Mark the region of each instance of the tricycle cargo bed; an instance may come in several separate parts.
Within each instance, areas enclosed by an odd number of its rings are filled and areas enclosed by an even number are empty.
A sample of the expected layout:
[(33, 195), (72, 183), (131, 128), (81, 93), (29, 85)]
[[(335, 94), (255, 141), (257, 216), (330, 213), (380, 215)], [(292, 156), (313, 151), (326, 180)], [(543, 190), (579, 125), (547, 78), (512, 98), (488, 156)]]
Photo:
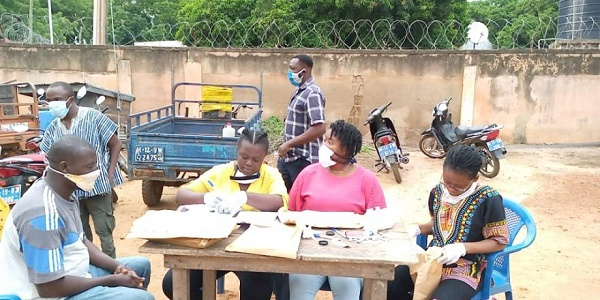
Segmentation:
[[(185, 181), (186, 179), (180, 178), (179, 174), (185, 172), (195, 172), (200, 173), (216, 165), (228, 162), (235, 159), (237, 155), (238, 129), (244, 126), (245, 122), (241, 120), (212, 120), (181, 118), (170, 118), (143, 125), (138, 128), (133, 128), (130, 135), (130, 148), (129, 161), (131, 176), (137, 179), (151, 179), (165, 181)], [(228, 121), (236, 130), (236, 137), (222, 137), (222, 129)]]
[[(134, 114), (129, 117), (128, 171), (129, 179), (142, 179), (142, 198), (148, 206), (159, 204), (163, 186), (178, 186), (194, 178), (194, 173), (199, 175), (216, 165), (227, 163), (237, 158), (237, 146), (240, 135), (237, 131), (242, 127), (259, 129), (262, 115), (262, 93), (257, 87), (245, 85), (214, 85), (199, 83), (178, 83), (172, 87), (172, 104), (170, 105)], [(213, 86), (215, 91), (221, 91), (231, 101), (224, 104), (219, 104), (215, 114), (213, 98), (210, 93), (202, 94), (202, 100), (186, 99), (176, 99), (176, 88), (186, 86), (186, 94), (195, 94), (187, 88)], [(231, 99), (236, 93), (231, 89), (241, 89), (255, 92), (257, 97), (254, 102)], [(184, 104), (199, 104), (203, 118), (188, 117), (188, 110), (183, 115), (179, 109)], [(257, 110), (247, 119), (237, 119), (237, 111), (241, 108), (253, 109), (252, 105)], [(234, 129), (235, 136), (223, 137), (223, 129), (229, 122)], [(237, 105), (237, 109), (232, 109), (231, 105)]]
[(236, 129), (236, 136), (240, 136), (237, 133), (238, 128), (244, 127), (245, 120), (233, 119), (204, 119), (177, 117), (173, 118), (171, 117), (151, 122), (138, 127), (133, 127), (132, 132), (139, 134), (159, 134), (166, 137), (171, 135), (202, 136), (222, 136), (222, 128), (229, 122), (231, 122), (232, 126)]

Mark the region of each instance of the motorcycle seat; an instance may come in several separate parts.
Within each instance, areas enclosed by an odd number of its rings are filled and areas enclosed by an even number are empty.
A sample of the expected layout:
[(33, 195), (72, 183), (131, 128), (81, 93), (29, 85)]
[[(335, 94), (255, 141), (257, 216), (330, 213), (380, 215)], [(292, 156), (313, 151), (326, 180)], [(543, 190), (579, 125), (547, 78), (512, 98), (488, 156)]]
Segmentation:
[(468, 134), (478, 132), (483, 130), (487, 126), (471, 126), (473, 127), (465, 126), (457, 126), (454, 131), (457, 136), (465, 136)]

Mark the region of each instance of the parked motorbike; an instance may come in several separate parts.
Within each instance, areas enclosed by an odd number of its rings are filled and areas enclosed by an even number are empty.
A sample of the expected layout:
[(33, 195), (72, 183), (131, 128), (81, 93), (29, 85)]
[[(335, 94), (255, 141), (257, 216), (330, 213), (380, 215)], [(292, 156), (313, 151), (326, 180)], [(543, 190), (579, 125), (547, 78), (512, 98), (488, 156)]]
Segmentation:
[(400, 172), (402, 168), (401, 164), (409, 164), (409, 154), (403, 152), (393, 123), (389, 118), (383, 116), (387, 109), (393, 102), (389, 102), (389, 103), (371, 111), (364, 125), (369, 124), (370, 133), (379, 157), (378, 163), (375, 165), (380, 167), (378, 173), (384, 169), (389, 172), (391, 168), (397, 183), (401, 183), (402, 180)]
[(502, 140), (498, 137), (501, 127), (495, 124), (491, 124), (484, 126), (455, 126), (451, 119), (452, 115), (449, 112), (449, 104), (452, 98), (448, 98), (438, 103), (434, 108), (432, 114), (434, 118), (430, 128), (421, 133), (422, 137), (419, 143), (420, 150), (427, 156), (433, 158), (443, 158), (452, 146), (461, 144), (472, 145), (478, 149), (482, 157), (483, 163), (480, 173), (484, 176), (490, 178), (497, 176), (500, 170), (500, 166), (499, 159), (503, 159), (507, 152)]

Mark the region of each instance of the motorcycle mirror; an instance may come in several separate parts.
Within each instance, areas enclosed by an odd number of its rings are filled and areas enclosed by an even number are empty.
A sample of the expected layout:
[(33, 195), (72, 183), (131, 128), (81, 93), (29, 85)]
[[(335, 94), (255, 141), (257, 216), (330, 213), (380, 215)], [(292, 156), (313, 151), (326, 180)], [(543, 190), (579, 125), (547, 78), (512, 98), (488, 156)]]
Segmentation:
[(38, 97), (41, 97), (43, 94), (44, 96), (45, 90), (41, 88), (37, 90), (37, 93)]
[(96, 101), (96, 105), (98, 105), (98, 106), (105, 102), (106, 99), (105, 96), (101, 96), (99, 97), (98, 97)]
[(82, 99), (87, 93), (87, 88), (84, 86), (83, 86), (78, 90), (77, 95), (77, 99)]

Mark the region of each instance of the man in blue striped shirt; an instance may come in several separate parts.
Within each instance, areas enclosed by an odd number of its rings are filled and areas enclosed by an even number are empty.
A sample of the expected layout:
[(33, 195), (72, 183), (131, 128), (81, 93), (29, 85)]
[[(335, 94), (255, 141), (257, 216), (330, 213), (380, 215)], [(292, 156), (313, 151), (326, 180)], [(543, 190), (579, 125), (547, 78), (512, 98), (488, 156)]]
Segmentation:
[(40, 148), (43, 152), (47, 153), (54, 142), (66, 134), (71, 134), (81, 138), (91, 144), (95, 150), (97, 157), (97, 166), (100, 171), (100, 175), (91, 191), (76, 190), (76, 194), (79, 198), (80, 206), (80, 213), (85, 234), (89, 240), (93, 241), (89, 220), (90, 214), (94, 223), (94, 229), (100, 240), (102, 251), (111, 257), (116, 258), (116, 252), (113, 237), (113, 233), (115, 226), (114, 209), (111, 191), (114, 186), (123, 183), (123, 177), (117, 167), (119, 153), (121, 149), (121, 143), (118, 138), (117, 132), (118, 126), (114, 122), (97, 110), (85, 107), (79, 107), (76, 103), (76, 99), (72, 87), (64, 82), (55, 82), (49, 86), (46, 92), (46, 99), (49, 103), (49, 110), (56, 117), (46, 129)]

